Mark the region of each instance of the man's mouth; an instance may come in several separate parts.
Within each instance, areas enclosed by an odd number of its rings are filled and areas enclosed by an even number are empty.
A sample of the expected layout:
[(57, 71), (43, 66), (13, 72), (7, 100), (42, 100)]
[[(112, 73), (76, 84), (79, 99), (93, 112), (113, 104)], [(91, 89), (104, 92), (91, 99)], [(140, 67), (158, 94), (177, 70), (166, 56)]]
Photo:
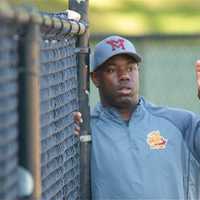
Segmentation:
[(130, 95), (131, 93), (131, 88), (129, 87), (121, 87), (117, 90), (120, 95)]

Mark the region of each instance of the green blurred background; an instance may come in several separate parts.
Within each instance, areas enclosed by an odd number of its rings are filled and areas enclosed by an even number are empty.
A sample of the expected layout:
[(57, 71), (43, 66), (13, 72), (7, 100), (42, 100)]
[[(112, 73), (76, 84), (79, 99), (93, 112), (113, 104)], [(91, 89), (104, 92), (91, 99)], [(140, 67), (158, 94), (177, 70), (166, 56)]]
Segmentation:
[[(91, 36), (97, 35), (95, 39), (91, 39), (91, 43), (92, 49), (95, 43), (103, 38), (102, 33), (105, 36), (109, 34), (118, 34), (128, 36), (136, 46), (143, 59), (141, 66), (141, 94), (150, 100), (160, 105), (166, 105), (184, 108), (200, 113), (199, 104), (196, 93), (196, 86), (194, 68), (194, 64), (196, 59), (200, 58), (200, 1), (198, 0), (90, 0), (89, 15)], [(10, 3), (14, 5), (26, 4), (36, 6), (39, 10), (53, 12), (58, 12), (67, 9), (67, 0), (36, 0), (32, 1), (24, 0), (9, 0)], [(91, 82), (91, 90), (90, 103), (93, 108), (98, 100), (98, 93)]]
[[(89, 0), (90, 6), (90, 29), (91, 33), (109, 33), (116, 32), (120, 34), (132, 35), (156, 33), (198, 33), (200, 30), (199, 22), (200, 20), (200, 0)], [(50, 12), (54, 11), (58, 12), (67, 9), (67, 0), (7, 0), (13, 4), (31, 4), (37, 7), (41, 10)]]

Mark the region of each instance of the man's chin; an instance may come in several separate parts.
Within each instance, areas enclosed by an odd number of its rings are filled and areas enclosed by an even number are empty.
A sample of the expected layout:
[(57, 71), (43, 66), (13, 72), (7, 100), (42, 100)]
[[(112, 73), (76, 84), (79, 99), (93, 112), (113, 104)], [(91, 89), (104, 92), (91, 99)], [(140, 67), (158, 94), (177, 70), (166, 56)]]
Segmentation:
[(124, 97), (120, 97), (117, 99), (116, 106), (116, 107), (121, 108), (127, 108), (136, 107), (134, 106), (138, 103), (131, 98), (133, 97), (126, 96), (122, 96)]

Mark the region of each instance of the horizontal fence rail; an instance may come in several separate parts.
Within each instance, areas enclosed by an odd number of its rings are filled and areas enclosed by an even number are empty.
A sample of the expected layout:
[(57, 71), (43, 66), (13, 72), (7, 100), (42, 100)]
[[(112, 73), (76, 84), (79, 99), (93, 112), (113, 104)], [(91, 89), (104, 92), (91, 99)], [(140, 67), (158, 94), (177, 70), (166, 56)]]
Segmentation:
[[(3, 2), (0, 6), (0, 25), (1, 23), (0, 35), (0, 121), (0, 200), (13, 200), (20, 199), (19, 188), (21, 178), (18, 173), (19, 167), (24, 167), (32, 174), (33, 182), (35, 181), (35, 172), (34, 165), (38, 162), (25, 163), (31, 160), (26, 156), (30, 155), (31, 159), (38, 159), (31, 148), (35, 148), (36, 152), (41, 148), (40, 157), (41, 162), (39, 172), (41, 175), (41, 195), (40, 192), (40, 182), (35, 185), (37, 195), (32, 197), (32, 199), (53, 200), (71, 200), (80, 199), (80, 146), (78, 138), (74, 136), (73, 132), (74, 128), (73, 116), (73, 112), (79, 110), (79, 102), (78, 89), (79, 85), (78, 74), (78, 54), (81, 48), (78, 45), (79, 36), (84, 34), (87, 29), (87, 25), (83, 22), (68, 19), (67, 12), (54, 14), (50, 13), (40, 13), (33, 10), (29, 10), (22, 8), (13, 8)], [(29, 131), (29, 124), (24, 129), (25, 123), (31, 123), (31, 117), (29, 111), (34, 115), (34, 111), (29, 108), (33, 104), (24, 102), (28, 100), (34, 102), (36, 92), (39, 96), (39, 124), (40, 142), (33, 145), (29, 141), (37, 129)], [(34, 41), (37, 45), (31, 41), (31, 31), (27, 32), (32, 26), (36, 27), (35, 32), (39, 39)], [(38, 67), (38, 74), (28, 68), (29, 65), (34, 67)], [(37, 52), (39, 55), (39, 60), (35, 60)], [(39, 87), (32, 85), (32, 82), (37, 85), (37, 79)], [(30, 88), (34, 88), (35, 92), (30, 92)]]
[(49, 14), (45, 13), (40, 13), (34, 10), (30, 11), (25, 9), (19, 8), (12, 8), (10, 7), (6, 4), (2, 3), (0, 6), (0, 19), (4, 21), (15, 21), (15, 23), (22, 24), (20, 25), (25, 24), (32, 22), (35, 24), (39, 25), (41, 29), (41, 34), (52, 37), (52, 32), (57, 36), (59, 37), (64, 36), (70, 34), (76, 34), (80, 35), (84, 33), (86, 30), (87, 26), (84, 24), (80, 22), (78, 22), (74, 20), (67, 20), (67, 13), (54, 14), (50, 13)]

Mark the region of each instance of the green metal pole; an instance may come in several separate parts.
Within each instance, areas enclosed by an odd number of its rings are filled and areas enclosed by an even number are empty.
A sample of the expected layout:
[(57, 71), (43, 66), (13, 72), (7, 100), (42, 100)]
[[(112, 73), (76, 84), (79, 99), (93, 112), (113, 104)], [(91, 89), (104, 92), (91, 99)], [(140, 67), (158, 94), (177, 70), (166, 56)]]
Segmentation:
[(19, 164), (29, 171), (32, 175), (34, 180), (34, 187), (32, 195), (27, 199), (36, 200), (40, 200), (41, 198), (40, 158), (40, 101), (39, 97), (40, 93), (39, 86), (39, 73), (40, 51), (40, 37), (39, 26), (34, 24), (30, 22), (29, 24), (24, 26), (24, 34), (20, 37), (19, 46), (20, 57), (19, 60), (19, 115)]
[[(85, 33), (79, 37), (78, 44), (77, 44), (80, 49), (78, 56), (78, 69), (79, 91), (79, 100), (80, 112), (82, 113), (83, 119), (83, 124), (81, 127), (81, 136), (82, 138), (86, 138), (86, 140), (81, 140), (80, 147), (81, 160), (80, 167), (81, 178), (80, 182), (81, 186), (80, 185), (81, 195), (81, 199), (87, 200), (91, 199), (90, 175), (90, 155), (91, 143), (87, 139), (91, 132), (90, 129), (90, 119), (89, 96), (89, 29), (87, 28)], [(88, 9), (89, 1), (87, 0), (69, 0), (69, 9), (73, 10), (81, 14), (81, 22), (87, 25), (88, 25)]]

